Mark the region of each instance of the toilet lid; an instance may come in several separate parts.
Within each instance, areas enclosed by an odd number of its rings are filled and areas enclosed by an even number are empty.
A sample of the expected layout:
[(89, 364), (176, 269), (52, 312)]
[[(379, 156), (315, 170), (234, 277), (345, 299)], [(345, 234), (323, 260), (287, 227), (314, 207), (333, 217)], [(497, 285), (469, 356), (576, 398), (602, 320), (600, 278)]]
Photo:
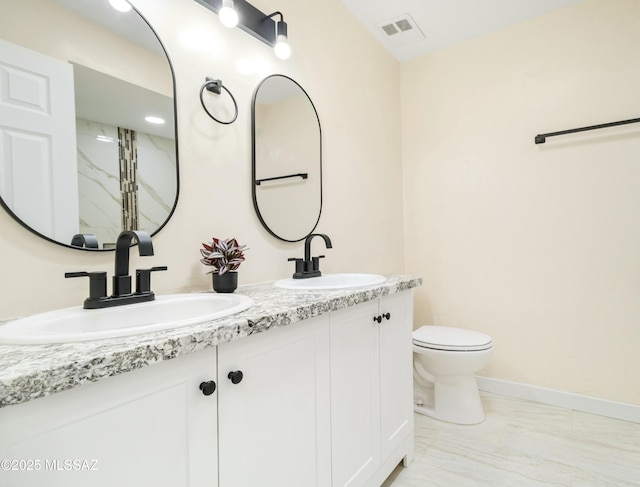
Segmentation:
[(439, 350), (468, 351), (485, 350), (492, 347), (492, 340), (490, 336), (476, 331), (451, 327), (433, 326), (423, 326), (413, 332), (413, 342), (416, 346)]

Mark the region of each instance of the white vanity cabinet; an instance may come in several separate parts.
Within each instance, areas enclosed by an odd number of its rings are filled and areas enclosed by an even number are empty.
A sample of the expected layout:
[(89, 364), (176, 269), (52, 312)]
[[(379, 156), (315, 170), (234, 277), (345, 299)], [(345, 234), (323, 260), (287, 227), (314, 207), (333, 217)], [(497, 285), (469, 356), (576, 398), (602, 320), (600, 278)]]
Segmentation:
[(0, 487), (108, 487), (119, 486), (190, 487), (378, 487), (402, 459), (411, 458), (413, 450), (411, 343), (413, 292), (406, 291), (324, 314), (286, 326), (278, 326), (250, 336), (28, 402), (0, 409), (0, 460), (9, 459), (0, 470)]
[(331, 480), (331, 464), (329, 356), (329, 315), (321, 316), (221, 345), (218, 351), (219, 393), (219, 463), (221, 487), (315, 487), (329, 487)]
[(0, 409), (0, 460), (4, 460), (0, 474), (0, 486), (5, 487), (111, 487), (115, 486), (198, 487), (217, 487), (217, 392), (205, 396), (199, 385), (216, 379), (216, 349), (212, 348), (156, 364), (29, 402)]
[(330, 314), (331, 352), (332, 468), (332, 487), (379, 486), (401, 460), (409, 461), (413, 454), (412, 367), (411, 339), (413, 308), (413, 293), (408, 291), (351, 307)]

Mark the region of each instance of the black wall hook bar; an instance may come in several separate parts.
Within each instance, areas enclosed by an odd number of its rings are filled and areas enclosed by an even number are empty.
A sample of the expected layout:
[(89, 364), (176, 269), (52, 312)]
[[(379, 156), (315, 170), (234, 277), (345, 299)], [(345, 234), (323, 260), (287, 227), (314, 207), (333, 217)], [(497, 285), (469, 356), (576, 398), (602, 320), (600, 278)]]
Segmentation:
[(596, 125), (573, 129), (543, 134), (539, 134), (535, 136), (535, 144), (541, 144), (546, 142), (546, 137), (556, 136), (561, 135), (604, 128), (628, 124), (640, 122), (640, 118), (636, 118), (634, 119), (626, 120), (622, 121), (603, 124)]
[(307, 179), (308, 177), (308, 173), (296, 173), (298, 174), (294, 174), (282, 176), (267, 178), (256, 180), (255, 183), (258, 187), (263, 182), (285, 179), (290, 178), (300, 177), (303, 179)]

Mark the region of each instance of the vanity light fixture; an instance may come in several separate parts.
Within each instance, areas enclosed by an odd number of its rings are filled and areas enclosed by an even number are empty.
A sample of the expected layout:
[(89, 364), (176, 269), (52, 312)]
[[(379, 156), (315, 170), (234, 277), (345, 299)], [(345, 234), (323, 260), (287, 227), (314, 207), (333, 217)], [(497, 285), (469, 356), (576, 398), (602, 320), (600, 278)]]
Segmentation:
[(291, 54), (291, 49), (288, 43), (287, 25), (281, 12), (275, 12), (266, 18), (270, 19), (275, 16), (280, 15), (280, 20), (276, 22), (275, 26), (275, 30), (276, 40), (274, 48), (275, 53), (278, 58), (285, 60), (289, 58)]
[(239, 18), (238, 13), (236, 12), (234, 4), (234, 0), (222, 0), (222, 6), (218, 13), (221, 23), (225, 26), (231, 28), (238, 26)]
[(236, 12), (235, 6), (233, 0), (222, 0), (222, 6), (218, 13), (218, 17), (220, 17), (220, 22), (226, 27), (232, 28), (238, 25), (238, 12)]
[(131, 11), (132, 7), (128, 2), (127, 0), (109, 0), (109, 2), (113, 8), (121, 12), (126, 12)]
[[(287, 59), (292, 53), (287, 41), (287, 25), (281, 12), (275, 12), (269, 15), (264, 13), (245, 0), (196, 0), (196, 2), (206, 7), (219, 15), (221, 22), (227, 26), (226, 17), (228, 12), (229, 4), (232, 4), (238, 20), (237, 24), (238, 28), (250, 34), (261, 41), (274, 48), (277, 56), (281, 59)], [(280, 16), (280, 21), (272, 20), (276, 16)]]

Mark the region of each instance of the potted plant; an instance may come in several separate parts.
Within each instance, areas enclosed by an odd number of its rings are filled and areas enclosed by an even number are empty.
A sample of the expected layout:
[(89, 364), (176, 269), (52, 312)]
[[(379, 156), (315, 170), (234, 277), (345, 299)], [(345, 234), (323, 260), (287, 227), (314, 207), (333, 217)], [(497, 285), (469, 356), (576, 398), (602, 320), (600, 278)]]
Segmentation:
[(238, 278), (236, 270), (245, 259), (244, 252), (246, 250), (246, 245), (239, 245), (235, 238), (221, 239), (213, 237), (212, 242), (202, 244), (203, 249), (200, 249), (202, 257), (201, 262), (205, 265), (215, 268), (208, 272), (213, 274), (213, 287), (216, 292), (227, 293), (233, 292), (237, 287)]

